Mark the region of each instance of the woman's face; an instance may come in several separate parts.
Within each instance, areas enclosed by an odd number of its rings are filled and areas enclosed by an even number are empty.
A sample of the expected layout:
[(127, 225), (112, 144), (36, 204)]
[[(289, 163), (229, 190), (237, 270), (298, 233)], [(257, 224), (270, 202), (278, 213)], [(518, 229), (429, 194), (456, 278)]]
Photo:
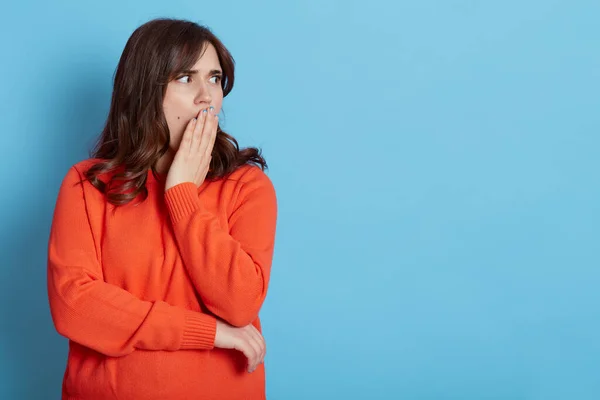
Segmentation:
[(185, 127), (192, 118), (196, 117), (199, 111), (212, 106), (216, 114), (220, 113), (223, 97), (223, 91), (221, 85), (221, 80), (223, 75), (216, 51), (212, 44), (208, 44), (206, 49), (191, 70), (185, 72), (168, 83), (163, 102), (163, 109), (170, 133), (170, 148), (174, 151), (178, 150)]

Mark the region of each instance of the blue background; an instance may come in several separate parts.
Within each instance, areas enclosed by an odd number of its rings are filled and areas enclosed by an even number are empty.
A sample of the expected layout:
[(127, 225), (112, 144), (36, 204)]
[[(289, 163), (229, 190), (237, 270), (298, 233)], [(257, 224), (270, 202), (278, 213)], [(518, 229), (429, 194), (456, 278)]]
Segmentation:
[(68, 343), (54, 331), (46, 297), (46, 248), (56, 194), (68, 167), (86, 157), (107, 115), (114, 71), (126, 41), (135, 28), (153, 17), (178, 17), (209, 25), (228, 47), (237, 61), (236, 87), (225, 101), (225, 128), (245, 146), (260, 146), (266, 156), (279, 201), (278, 233), (270, 292), (261, 314), (267, 345), (267, 393), (269, 399), (600, 399), (600, 192), (598, 183), (600, 136), (600, 3), (595, 1), (331, 1), (135, 1), (14, 2), (2, 6), (0, 120), (2, 138), (1, 181), (0, 394), (1, 399), (59, 399)]

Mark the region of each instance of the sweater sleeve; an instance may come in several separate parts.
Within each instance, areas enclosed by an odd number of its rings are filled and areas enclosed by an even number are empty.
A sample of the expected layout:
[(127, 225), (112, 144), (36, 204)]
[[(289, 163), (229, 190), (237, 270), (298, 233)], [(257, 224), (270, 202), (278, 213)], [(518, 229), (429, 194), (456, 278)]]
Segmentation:
[(143, 301), (120, 287), (104, 282), (88, 217), (84, 190), (79, 182), (80, 176), (74, 166), (68, 172), (61, 185), (54, 212), (48, 247), (47, 279), (49, 303), (53, 322), (58, 332), (69, 339), (109, 356), (123, 356), (137, 349), (152, 350), (213, 349), (216, 330), (216, 319), (212, 316), (173, 306), (161, 301)]
[(185, 265), (200, 297), (210, 311), (234, 326), (245, 326), (256, 319), (266, 296), (274, 248), (277, 212), (276, 194), (270, 179), (258, 167), (253, 167), (245, 175), (234, 209), (229, 219), (229, 232), (221, 227), (218, 218), (206, 209), (199, 198), (196, 185), (190, 182), (181, 183), (167, 190), (165, 196), (176, 239)]

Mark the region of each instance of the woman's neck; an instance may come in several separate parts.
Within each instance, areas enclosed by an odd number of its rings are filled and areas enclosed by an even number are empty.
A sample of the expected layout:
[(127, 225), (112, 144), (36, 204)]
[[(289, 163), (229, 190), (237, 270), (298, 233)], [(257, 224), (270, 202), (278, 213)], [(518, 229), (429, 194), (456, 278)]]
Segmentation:
[(174, 154), (170, 149), (157, 161), (156, 165), (156, 169), (158, 173), (163, 174), (167, 174), (174, 158)]

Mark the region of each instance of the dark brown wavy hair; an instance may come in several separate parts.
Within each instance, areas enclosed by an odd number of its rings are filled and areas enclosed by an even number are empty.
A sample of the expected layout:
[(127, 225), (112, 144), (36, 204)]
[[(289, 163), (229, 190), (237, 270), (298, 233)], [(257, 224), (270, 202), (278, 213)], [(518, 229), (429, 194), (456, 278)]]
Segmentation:
[[(127, 41), (115, 73), (111, 104), (105, 126), (90, 156), (100, 160), (85, 172), (86, 179), (106, 196), (108, 201), (116, 206), (125, 205), (141, 194), (144, 201), (148, 194), (146, 186), (147, 174), (150, 169), (157, 178), (156, 163), (169, 149), (170, 133), (163, 110), (163, 101), (168, 83), (187, 70), (191, 69), (210, 42), (216, 50), (224, 75), (221, 81), (224, 97), (232, 91), (234, 80), (234, 59), (224, 45), (208, 28), (186, 20), (160, 18), (149, 21), (137, 28)], [(268, 166), (259, 149), (253, 147), (240, 150), (237, 140), (225, 132), (219, 126), (206, 179), (213, 180), (224, 178), (244, 164), (254, 164), (265, 170)], [(109, 173), (111, 177), (107, 182), (100, 180), (99, 175)]]

